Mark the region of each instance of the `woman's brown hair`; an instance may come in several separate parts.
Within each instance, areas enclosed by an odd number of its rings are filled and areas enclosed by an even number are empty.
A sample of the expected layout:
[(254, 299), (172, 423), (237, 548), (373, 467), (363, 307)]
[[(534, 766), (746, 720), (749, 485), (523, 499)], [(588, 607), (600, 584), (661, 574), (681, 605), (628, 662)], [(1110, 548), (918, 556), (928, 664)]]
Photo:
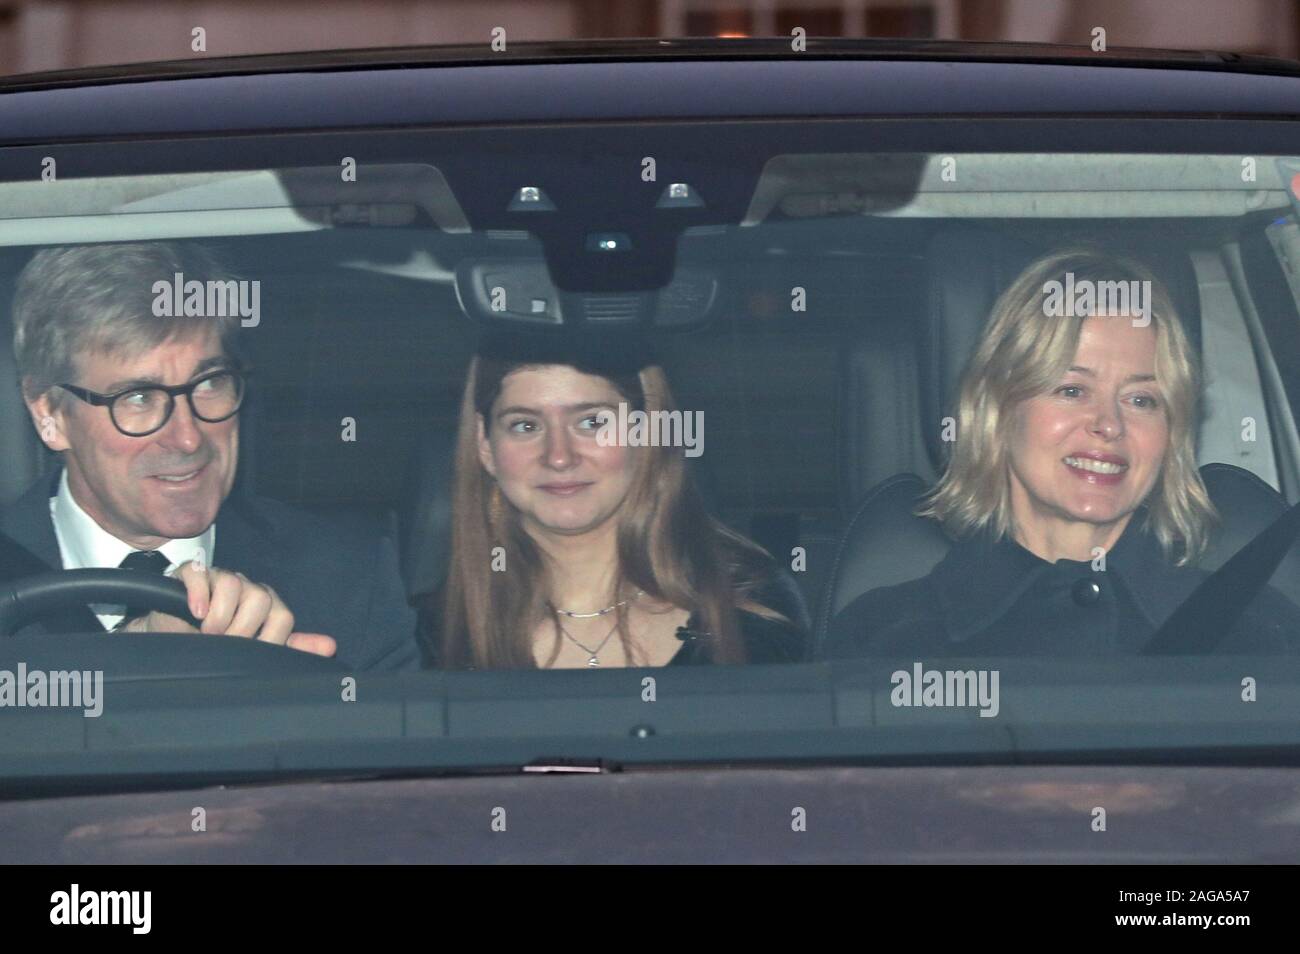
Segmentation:
[[(487, 423), (507, 376), (518, 370), (560, 363), (607, 379), (634, 410), (650, 412), (677, 410), (665, 374), (656, 364), (636, 369), (575, 358), (530, 361), (481, 353), (471, 361), (461, 407), (455, 459), (450, 570), (441, 598), (442, 631), (437, 663), (444, 668), (536, 668), (530, 637), (538, 623), (550, 616), (559, 648), (559, 620), (547, 598), (547, 568), (541, 551), (522, 526), (518, 514), (480, 463), (477, 441), (479, 415)], [(687, 471), (680, 448), (647, 446), (635, 448), (632, 483), (618, 514), (615, 593), (637, 588), (654, 599), (694, 611), (709, 639), (708, 648), (714, 663), (742, 663), (747, 659), (735, 610), (739, 608), (776, 620), (786, 617), (753, 601), (752, 593), (770, 579), (774, 563), (766, 552), (709, 515)], [(625, 606), (617, 610), (617, 628), (630, 660), (632, 656)], [(506, 572), (493, 572), (493, 559), (504, 557)]]

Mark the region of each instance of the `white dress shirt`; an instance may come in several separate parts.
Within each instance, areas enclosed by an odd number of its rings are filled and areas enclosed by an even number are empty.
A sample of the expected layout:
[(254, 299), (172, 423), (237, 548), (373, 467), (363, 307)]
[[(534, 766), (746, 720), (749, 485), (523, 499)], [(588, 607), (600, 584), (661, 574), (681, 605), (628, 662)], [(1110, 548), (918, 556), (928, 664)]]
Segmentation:
[[(66, 468), (62, 473), (57, 494), (51, 498), (50, 511), (64, 569), (117, 568), (125, 557), (137, 549), (104, 530), (78, 503), (70, 492)], [(157, 549), (171, 562), (166, 574), (171, 575), (182, 563), (199, 558), (204, 566), (210, 566), (215, 540), (215, 525), (211, 525), (201, 534), (194, 538), (170, 540)], [(107, 630), (111, 629), (123, 619), (125, 606), (93, 603), (90, 608)]]

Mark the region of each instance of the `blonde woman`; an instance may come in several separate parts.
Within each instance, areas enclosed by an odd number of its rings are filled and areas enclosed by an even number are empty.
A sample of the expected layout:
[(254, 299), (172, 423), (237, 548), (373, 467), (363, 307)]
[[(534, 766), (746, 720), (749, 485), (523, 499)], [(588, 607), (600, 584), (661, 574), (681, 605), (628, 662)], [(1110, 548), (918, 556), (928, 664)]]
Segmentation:
[(807, 614), (794, 583), (762, 549), (711, 518), (689, 480), (681, 447), (633, 446), (599, 437), (605, 414), (617, 415), (621, 404), (634, 411), (674, 410), (674, 402), (661, 368), (645, 362), (636, 343), (601, 344), (599, 351), (574, 344), (517, 340), (490, 342), (471, 363), (462, 404), (455, 464), (452, 558), (448, 581), (422, 613), (420, 631), (426, 664), (450, 668), (575, 668), (798, 661), (804, 657)]
[[(1001, 295), (962, 378), (957, 409), (957, 434), (947, 468), (919, 514), (939, 522), (954, 542), (947, 556), (924, 578), (869, 592), (837, 614), (828, 637), (827, 655), (1089, 655), (1136, 652), (1207, 574), (1193, 568), (1218, 520), (1196, 466), (1195, 441), (1200, 385), (1198, 367), (1166, 289), (1139, 263), (1082, 247), (1055, 253), (1035, 262)], [(1300, 608), (1268, 589), (1220, 646), (1224, 652), (1286, 652), (1300, 629)], [(1118, 289), (1132, 289), (1127, 309), (1115, 307)]]

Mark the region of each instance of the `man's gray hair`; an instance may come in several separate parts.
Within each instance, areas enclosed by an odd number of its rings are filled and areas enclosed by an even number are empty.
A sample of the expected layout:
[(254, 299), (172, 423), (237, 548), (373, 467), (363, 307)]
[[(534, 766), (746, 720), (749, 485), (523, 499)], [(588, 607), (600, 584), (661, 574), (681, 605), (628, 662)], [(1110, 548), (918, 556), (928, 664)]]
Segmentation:
[[(238, 364), (235, 336), (240, 324), (239, 315), (218, 317), (157, 317), (153, 310), (155, 282), (164, 281), (171, 285), (177, 272), (187, 281), (231, 281), (232, 274), (209, 249), (196, 243), (151, 242), (127, 244), (103, 244), (46, 248), (37, 252), (18, 276), (13, 312), (15, 358), (26, 398), (33, 399), (58, 384), (76, 381), (78, 355), (96, 351), (132, 359), (176, 336), (216, 329), (226, 354)], [(50, 400), (57, 404), (63, 392), (52, 391)]]

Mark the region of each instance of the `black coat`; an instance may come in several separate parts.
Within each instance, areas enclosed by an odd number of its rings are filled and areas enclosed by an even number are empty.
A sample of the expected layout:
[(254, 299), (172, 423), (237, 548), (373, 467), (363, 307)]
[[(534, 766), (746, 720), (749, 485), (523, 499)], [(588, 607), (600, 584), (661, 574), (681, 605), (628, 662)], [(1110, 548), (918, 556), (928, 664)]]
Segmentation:
[[(1165, 559), (1158, 543), (1136, 514), (1119, 540), (1106, 555), (1104, 571), (1094, 571), (1090, 563), (1064, 559), (1050, 564), (1007, 537), (995, 542), (987, 534), (976, 534), (958, 541), (926, 577), (868, 592), (837, 614), (828, 633), (825, 654), (830, 657), (1015, 656), (1099, 656), (1139, 652), (1157, 629), (1208, 574), (1202, 570), (1175, 567)], [(1265, 588), (1215, 651), (1246, 654), (1295, 652), (1300, 645), (1300, 608), (1274, 589)]]
[[(337, 641), (336, 658), (353, 669), (404, 669), (418, 667), (414, 611), (406, 602), (399, 572), (395, 547), (390, 539), (360, 525), (327, 519), (278, 502), (249, 495), (232, 494), (222, 506), (216, 520), (215, 552), (209, 557), (212, 566), (243, 572), (251, 581), (268, 584), (278, 593), (295, 616), (295, 630), (329, 634)], [(57, 492), (59, 472), (40, 481), (0, 515), (0, 580), (11, 580), (61, 568), (61, 558), (50, 512), (50, 497)], [(103, 628), (88, 608), (78, 608), (55, 620), (33, 625), (21, 632), (98, 632)]]
[[(747, 611), (737, 611), (737, 618), (748, 664), (803, 662), (806, 657), (808, 648), (806, 636), (810, 628), (807, 611), (800, 591), (789, 575), (781, 571), (774, 571), (770, 582), (752, 595), (753, 601), (785, 616), (791, 623), (769, 619)], [(670, 661), (668, 665), (706, 665), (712, 663), (709, 638), (698, 613), (692, 613), (684, 627), (678, 627), (677, 636), (684, 644)]]

